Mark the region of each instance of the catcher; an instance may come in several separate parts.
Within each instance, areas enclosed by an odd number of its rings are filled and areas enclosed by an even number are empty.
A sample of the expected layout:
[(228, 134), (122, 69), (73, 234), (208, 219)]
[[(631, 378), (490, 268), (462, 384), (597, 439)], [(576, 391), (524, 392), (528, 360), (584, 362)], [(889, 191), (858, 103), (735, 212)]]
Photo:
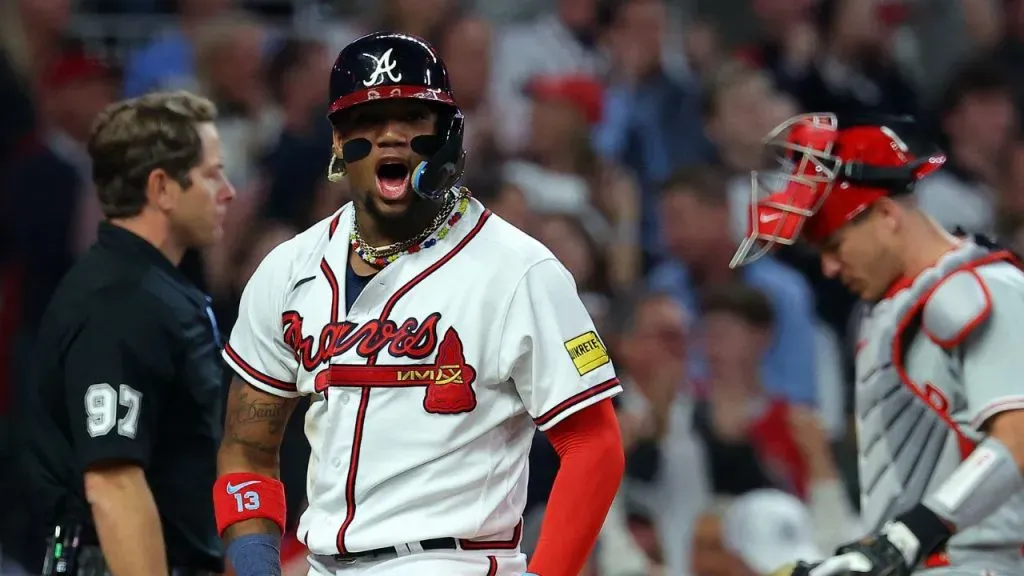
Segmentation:
[(872, 536), (839, 548), (835, 556), (815, 564), (802, 563), (780, 569), (777, 574), (804, 576), (858, 575), (1005, 576), (1024, 573), (1024, 506), (1022, 466), (1024, 453), (1024, 343), (1024, 277), (1018, 257), (982, 237), (954, 238), (914, 206), (914, 183), (941, 168), (946, 156), (919, 140), (912, 119), (883, 118), (840, 121), (835, 115), (818, 113), (793, 117), (772, 131), (766, 142), (784, 166), (780, 172), (753, 173), (749, 232), (732, 261), (733, 268), (752, 261), (779, 245), (791, 245), (801, 238), (819, 251), (824, 275), (838, 279), (870, 305), (860, 322), (856, 358), (856, 409), (862, 513)]

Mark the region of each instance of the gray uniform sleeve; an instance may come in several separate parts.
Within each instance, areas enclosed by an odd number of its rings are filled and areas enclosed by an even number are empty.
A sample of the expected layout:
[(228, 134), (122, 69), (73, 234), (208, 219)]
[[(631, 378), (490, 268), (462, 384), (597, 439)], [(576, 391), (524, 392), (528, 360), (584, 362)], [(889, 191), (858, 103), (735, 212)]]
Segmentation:
[(990, 309), (986, 319), (968, 333), (959, 346), (959, 351), (970, 425), (979, 430), (989, 418), (1003, 411), (1024, 409), (1024, 275), (1009, 264), (998, 264), (980, 270)]

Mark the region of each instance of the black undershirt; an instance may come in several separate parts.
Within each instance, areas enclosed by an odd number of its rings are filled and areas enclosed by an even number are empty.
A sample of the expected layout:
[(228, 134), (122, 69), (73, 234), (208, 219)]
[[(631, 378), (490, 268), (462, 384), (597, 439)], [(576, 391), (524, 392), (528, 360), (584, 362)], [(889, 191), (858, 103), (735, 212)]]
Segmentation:
[(345, 289), (346, 307), (346, 311), (350, 310), (354, 302), (359, 295), (366, 287), (373, 278), (376, 273), (366, 276), (361, 276), (355, 273), (355, 272), (350, 262), (346, 269)]

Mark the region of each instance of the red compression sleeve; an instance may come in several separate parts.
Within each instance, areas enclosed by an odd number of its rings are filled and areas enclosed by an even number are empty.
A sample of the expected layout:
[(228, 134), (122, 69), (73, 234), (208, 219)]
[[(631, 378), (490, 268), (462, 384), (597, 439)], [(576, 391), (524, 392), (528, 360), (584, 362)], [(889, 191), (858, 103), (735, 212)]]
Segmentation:
[(625, 461), (618, 423), (611, 400), (606, 399), (566, 418), (547, 432), (547, 436), (560, 458), (560, 465), (547, 505), (536, 550), (527, 570), (539, 576), (579, 576), (593, 548), (621, 481), (625, 466)]

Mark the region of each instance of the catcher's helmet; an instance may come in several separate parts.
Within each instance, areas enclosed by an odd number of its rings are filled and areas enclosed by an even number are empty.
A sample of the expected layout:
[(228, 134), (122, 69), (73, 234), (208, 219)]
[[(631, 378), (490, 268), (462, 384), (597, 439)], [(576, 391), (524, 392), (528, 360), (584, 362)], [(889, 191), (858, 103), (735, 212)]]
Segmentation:
[(945, 155), (933, 145), (922, 140), (915, 122), (909, 117), (861, 117), (842, 122), (832, 113), (800, 114), (780, 124), (766, 138), (767, 150), (777, 162), (776, 170), (752, 171), (748, 232), (729, 266), (736, 267), (756, 260), (778, 245), (793, 245), (801, 236), (813, 243), (819, 243), (882, 197), (911, 193), (916, 182), (939, 169), (946, 161)]
[[(410, 144), (414, 151), (428, 159), (414, 170), (411, 180), (413, 188), (419, 195), (435, 200), (441, 198), (461, 177), (465, 160), (463, 147), (464, 117), (454, 100), (446, 66), (433, 48), (426, 42), (410, 35), (378, 32), (357, 39), (341, 50), (333, 66), (330, 79), (330, 101), (327, 117), (334, 123), (343, 112), (355, 106), (382, 99), (416, 99), (434, 104), (438, 112), (438, 127), (434, 135), (416, 137)], [(356, 161), (369, 154), (369, 142), (363, 141), (344, 151), (344, 162)], [(335, 173), (333, 167), (336, 158), (332, 158), (330, 173)]]

